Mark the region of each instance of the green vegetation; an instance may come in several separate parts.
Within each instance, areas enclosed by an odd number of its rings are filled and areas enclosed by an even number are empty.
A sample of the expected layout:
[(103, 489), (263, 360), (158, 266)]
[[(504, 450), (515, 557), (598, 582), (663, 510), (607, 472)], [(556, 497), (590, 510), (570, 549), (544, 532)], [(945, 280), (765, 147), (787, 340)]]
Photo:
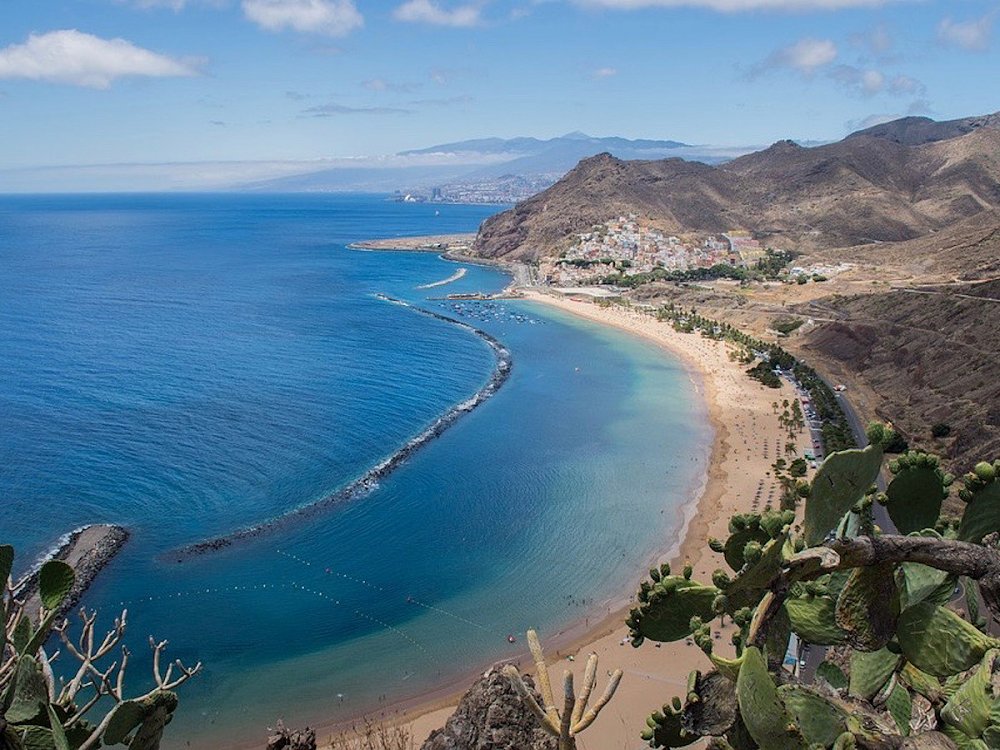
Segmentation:
[[(75, 572), (63, 561), (48, 561), (40, 568), (37, 584), (42, 610), (33, 622), (22, 600), (14, 597), (26, 581), (15, 584), (11, 578), (15, 550), (10, 545), (0, 545), (0, 623), (0, 746), (4, 750), (89, 750), (104, 745), (127, 745), (130, 750), (156, 750), (179, 702), (173, 690), (200, 671), (200, 663), (189, 669), (177, 660), (162, 674), (159, 661), (167, 643), (151, 640), (154, 688), (140, 697), (126, 698), (123, 688), (128, 653), (121, 644), (126, 630), (126, 611), (115, 621), (112, 629), (101, 639), (95, 632), (96, 614), (81, 611), (82, 628), (78, 639), (70, 639), (67, 623), (58, 619), (75, 581)], [(69, 663), (65, 671), (71, 678), (57, 684), (52, 671), (58, 657)], [(50, 655), (44, 646), (54, 633), (60, 641), (59, 652)], [(115, 662), (120, 647), (124, 656)]]
[(803, 325), (804, 321), (800, 318), (780, 317), (771, 322), (771, 328), (781, 334), (787, 335), (796, 330)]
[(726, 278), (741, 281), (746, 281), (754, 278), (755, 274), (748, 269), (727, 264), (717, 264), (707, 268), (697, 268), (686, 270), (668, 270), (664, 268), (656, 268), (651, 271), (628, 275), (620, 273), (607, 275), (599, 279), (597, 283), (629, 288), (633, 288), (657, 281), (678, 282), (690, 282), (716, 280)]
[(749, 281), (775, 280), (791, 260), (793, 255), (786, 251), (778, 251), (767, 249), (765, 257), (749, 267), (734, 266), (726, 263), (716, 264), (707, 268), (696, 268), (685, 270), (670, 270), (663, 268), (656, 268), (648, 272), (628, 275), (622, 273), (610, 274), (597, 279), (597, 283), (629, 288), (633, 288), (657, 281), (679, 283), (730, 279), (743, 282)]
[[(685, 691), (651, 714), (642, 738), (653, 748), (680, 748), (707, 737), (715, 750), (872, 750), (893, 748), (983, 750), (1000, 747), (1000, 641), (985, 632), (987, 619), (978, 613), (983, 600), (994, 618), (1000, 611), (1000, 461), (982, 463), (963, 479), (964, 515), (959, 520), (940, 516), (953, 479), (941, 472), (936, 456), (911, 451), (890, 463), (893, 478), (883, 495), (873, 487), (894, 434), (882, 425), (869, 427), (870, 447), (831, 454), (810, 484), (801, 482), (799, 507), (732, 516), (726, 540), (710, 540), (710, 549), (723, 556), (728, 569), (717, 568), (709, 583), (694, 580), (690, 566), (677, 576), (667, 564), (649, 571), (627, 620), (633, 645), (689, 639), (705, 653), (709, 668), (690, 674)], [(784, 659), (794, 633), (799, 642), (829, 647), (812, 684), (803, 684)], [(886, 535), (875, 525), (874, 504), (884, 503), (900, 532)], [(713, 633), (715, 618), (736, 625), (728, 648)], [(966, 592), (959, 608), (951, 603), (956, 586)]]
[(934, 424), (931, 429), (931, 433), (934, 438), (943, 438), (949, 436), (951, 433), (951, 426), (946, 423), (939, 422)]
[(780, 380), (774, 372), (779, 369), (791, 374), (797, 382), (808, 394), (817, 418), (822, 424), (821, 430), (824, 447), (827, 453), (855, 447), (856, 442), (848, 420), (833, 391), (812, 368), (801, 362), (781, 347), (752, 337), (729, 324), (710, 319), (700, 315), (694, 310), (685, 310), (668, 302), (657, 309), (655, 315), (659, 320), (672, 322), (675, 329), (682, 332), (699, 332), (705, 337), (731, 342), (738, 348), (740, 360), (748, 363), (757, 360), (757, 364), (748, 370), (748, 374), (770, 387), (779, 388)]

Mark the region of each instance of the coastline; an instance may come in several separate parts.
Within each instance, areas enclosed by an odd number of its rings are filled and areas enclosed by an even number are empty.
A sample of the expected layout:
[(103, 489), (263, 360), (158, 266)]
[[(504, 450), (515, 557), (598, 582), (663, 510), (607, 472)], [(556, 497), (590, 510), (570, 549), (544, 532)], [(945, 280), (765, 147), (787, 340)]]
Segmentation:
[[(725, 537), (730, 515), (762, 509), (769, 499), (778, 501), (778, 485), (767, 473), (787, 441), (786, 431), (779, 423), (771, 402), (796, 397), (793, 389), (784, 381), (780, 390), (767, 388), (746, 376), (743, 367), (729, 359), (726, 343), (674, 331), (672, 327), (632, 308), (603, 308), (591, 303), (556, 297), (534, 289), (521, 290), (527, 302), (543, 304), (652, 342), (680, 360), (704, 403), (714, 434), (705, 480), (679, 509), (678, 528), (655, 555), (636, 563), (636, 585), (649, 565), (667, 561), (676, 567), (690, 561), (698, 578), (709, 581), (713, 570), (723, 564), (720, 557), (708, 553), (708, 537)], [(555, 634), (541, 634), (550, 662), (568, 659), (575, 662), (591, 652), (599, 654), (601, 672), (618, 667), (626, 672), (617, 696), (578, 743), (581, 750), (615, 747), (635, 741), (649, 713), (684, 689), (689, 671), (708, 668), (707, 658), (692, 643), (650, 644), (637, 650), (626, 644), (628, 631), (624, 621), (630, 608), (631, 589), (617, 600), (603, 605)], [(387, 722), (407, 726), (418, 748), (432, 730), (443, 727), (463, 694), (489, 665), (484, 665), (452, 683), (386, 707), (376, 715)], [(321, 742), (350, 728), (351, 721), (318, 725), (317, 736)], [(530, 657), (524, 653), (512, 662), (530, 667)], [(809, 446), (808, 435), (798, 435), (799, 451)], [(719, 631), (716, 636), (725, 644), (729, 631)]]
[(456, 234), (416, 236), (378, 239), (353, 242), (346, 246), (350, 249), (357, 250), (411, 252), (432, 252), (439, 253), (460, 248), (468, 249), (476, 237), (476, 233), (460, 233)]
[(69, 595), (60, 609), (60, 614), (64, 615), (76, 605), (96, 578), (118, 553), (129, 538), (129, 532), (124, 527), (110, 524), (93, 524), (78, 528), (60, 538), (58, 545), (38, 561), (23, 580), (15, 593), (25, 601), (25, 613), (37, 615), (40, 605), (38, 590), (38, 574), (42, 565), (49, 560), (61, 560), (66, 562), (75, 570), (76, 578)]

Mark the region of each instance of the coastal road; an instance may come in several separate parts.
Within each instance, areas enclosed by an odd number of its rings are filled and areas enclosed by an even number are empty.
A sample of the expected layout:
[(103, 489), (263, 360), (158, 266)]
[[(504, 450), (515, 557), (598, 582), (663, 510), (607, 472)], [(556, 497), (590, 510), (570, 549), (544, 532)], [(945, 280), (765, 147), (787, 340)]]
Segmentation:
[[(823, 381), (834, 393), (837, 400), (843, 411), (857, 443), (860, 448), (865, 448), (868, 444), (865, 425), (843, 392), (835, 391), (828, 381), (820, 376)], [(807, 683), (813, 682), (816, 670), (825, 657), (826, 647), (806, 644), (801, 649), (799, 663), (799, 678)], [(884, 533), (891, 534), (899, 533), (888, 515), (886, 507), (876, 502), (873, 508), (875, 522)], [(887, 487), (885, 478), (881, 472), (876, 481), (877, 486), (880, 491), (884, 492)]]

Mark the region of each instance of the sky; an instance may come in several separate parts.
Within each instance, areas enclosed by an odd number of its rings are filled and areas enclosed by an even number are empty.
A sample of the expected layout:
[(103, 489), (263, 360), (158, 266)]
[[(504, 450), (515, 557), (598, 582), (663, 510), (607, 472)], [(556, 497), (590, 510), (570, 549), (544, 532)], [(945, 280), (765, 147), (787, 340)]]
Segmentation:
[(1000, 52), (996, 38), (1000, 0), (377, 0), (0, 0), (0, 172), (58, 176), (65, 165), (208, 164), (234, 177), (301, 171), (301, 162), (382, 157), (409, 149), (471, 138), (528, 136), (551, 137), (571, 131), (724, 146), (765, 145), (782, 138), (828, 141), (875, 122), (911, 114), (947, 119), (1000, 110)]

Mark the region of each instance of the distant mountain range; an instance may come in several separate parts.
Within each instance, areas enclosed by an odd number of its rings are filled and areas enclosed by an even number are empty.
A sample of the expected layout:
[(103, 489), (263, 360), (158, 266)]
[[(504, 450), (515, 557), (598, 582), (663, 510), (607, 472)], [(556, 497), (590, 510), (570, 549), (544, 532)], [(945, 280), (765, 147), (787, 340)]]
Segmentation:
[(938, 123), (924, 118), (907, 118), (855, 133), (838, 142), (807, 149), (789, 140), (716, 166), (674, 158), (652, 161), (624, 161), (608, 153), (585, 159), (552, 187), (484, 223), (473, 251), (485, 257), (528, 259), (558, 253), (572, 235), (620, 214), (634, 213), (672, 231), (718, 233), (741, 227), (776, 245), (802, 250), (912, 240), (1000, 206), (1000, 115)]
[[(333, 191), (362, 190), (415, 193), (431, 197), (433, 189), (438, 188), (441, 200), (458, 200), (462, 202), (515, 202), (524, 199), (555, 182), (583, 159), (605, 151), (625, 160), (644, 160), (680, 157), (710, 163), (718, 163), (750, 150), (746, 148), (726, 149), (691, 145), (672, 140), (630, 139), (615, 137), (594, 137), (575, 132), (549, 139), (522, 137), (508, 139), (490, 138), (461, 141), (401, 152), (389, 164), (354, 168), (338, 167), (246, 184), (243, 189), (262, 191)], [(420, 166), (397, 166), (409, 162), (420, 162)]]

